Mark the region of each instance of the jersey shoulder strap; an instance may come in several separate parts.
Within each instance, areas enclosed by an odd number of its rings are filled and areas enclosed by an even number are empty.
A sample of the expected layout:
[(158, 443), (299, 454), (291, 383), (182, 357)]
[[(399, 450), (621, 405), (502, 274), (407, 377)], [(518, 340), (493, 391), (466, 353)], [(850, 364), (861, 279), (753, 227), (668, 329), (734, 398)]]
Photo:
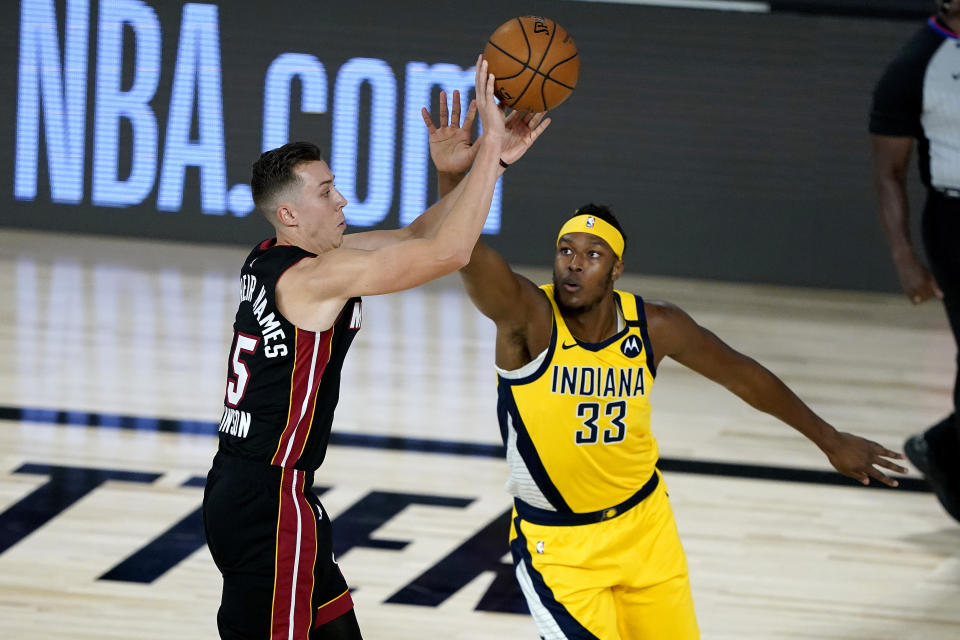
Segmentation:
[(628, 328), (636, 328), (640, 333), (646, 353), (647, 363), (652, 375), (656, 377), (656, 368), (653, 347), (649, 334), (643, 298), (638, 295), (623, 291), (616, 290), (624, 317), (625, 323)]
[(246, 267), (263, 274), (272, 274), (277, 278), (292, 265), (306, 257), (313, 257), (317, 255), (295, 245), (276, 245), (273, 239), (260, 243), (247, 258)]
[(545, 294), (551, 305), (553, 314), (552, 322), (553, 326), (552, 331), (556, 338), (556, 341), (565, 341), (569, 342), (574, 340), (573, 336), (567, 328), (560, 313), (559, 308), (554, 298), (554, 284), (544, 284), (539, 287)]

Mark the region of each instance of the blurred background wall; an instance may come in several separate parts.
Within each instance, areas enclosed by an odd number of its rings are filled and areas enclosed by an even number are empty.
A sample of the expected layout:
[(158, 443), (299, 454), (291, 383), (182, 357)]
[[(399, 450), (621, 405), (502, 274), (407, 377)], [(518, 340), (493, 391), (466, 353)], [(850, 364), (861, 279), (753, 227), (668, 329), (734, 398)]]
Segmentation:
[[(316, 141), (330, 158), (352, 230), (403, 225), (436, 197), (419, 108), (436, 102), (440, 88), (470, 90), (473, 64), (489, 33), (514, 15), (534, 13), (553, 18), (572, 32), (582, 55), (580, 82), (574, 95), (554, 112), (554, 125), (526, 158), (506, 172), (487, 225), (488, 240), (517, 265), (549, 266), (558, 222), (588, 201), (609, 204), (627, 226), (627, 270), (658, 275), (890, 292), (898, 288), (874, 208), (867, 123), (871, 89), (887, 61), (933, 10), (933, 0), (814, 0), (787, 2), (674, 1), (676, 5), (566, 1), (423, 2), (412, 0), (345, 2), (235, 0), (201, 3), (170, 0), (20, 0), (0, 7), (0, 226), (197, 242), (252, 244), (271, 233), (249, 198), (249, 166), (260, 152), (296, 138)], [(912, 191), (915, 223), (923, 196), (914, 174)]]

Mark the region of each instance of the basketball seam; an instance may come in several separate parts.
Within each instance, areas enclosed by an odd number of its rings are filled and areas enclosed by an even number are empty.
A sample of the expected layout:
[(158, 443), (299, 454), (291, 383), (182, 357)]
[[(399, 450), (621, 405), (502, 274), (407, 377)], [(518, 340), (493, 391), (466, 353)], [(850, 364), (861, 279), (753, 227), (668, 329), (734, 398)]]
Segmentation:
[(520, 59), (512, 55), (507, 51), (501, 48), (493, 42), (488, 41), (489, 44), (510, 59), (524, 66), (522, 70), (516, 74), (497, 77), (497, 80), (504, 80), (516, 78), (526, 70), (530, 70), (536, 75), (543, 76), (545, 80), (549, 80), (572, 91), (576, 88), (560, 81), (550, 75), (552, 71), (561, 65), (578, 57), (578, 53), (575, 53), (571, 56), (558, 62), (545, 73), (544, 72), (525, 65)]
[(556, 63), (544, 74), (538, 70), (537, 72), (544, 76), (545, 80), (549, 80), (555, 83), (571, 90), (572, 92), (575, 88), (575, 86), (570, 86), (554, 78), (550, 75), (556, 68), (578, 57), (578, 53), (574, 53), (573, 55)]
[[(519, 101), (529, 88), (533, 81), (539, 73), (539, 69), (546, 57), (550, 49), (558, 27), (557, 23), (553, 21), (553, 29), (550, 36), (550, 40), (544, 50), (541, 58), (536, 68), (530, 67), (534, 72), (527, 84), (517, 97), (513, 101), (510, 106)], [(528, 46), (528, 57), (532, 50), (527, 39), (526, 33), (521, 21), (521, 29)], [(545, 101), (542, 100), (544, 107), (546, 107)], [(517, 21), (521, 20), (518, 16)]]
[(525, 62), (524, 61), (524, 66), (529, 66), (530, 59), (532, 55), (532, 47), (525, 31), (521, 17), (517, 16), (519, 17), (515, 18), (519, 25), (520, 31), (523, 36), (527, 51), (527, 58)]
[(524, 66), (519, 73), (508, 76), (502, 76), (497, 78), (497, 80), (508, 79), (512, 79), (520, 75), (527, 69), (532, 69), (527, 64), (500, 47), (491, 41), (487, 42), (493, 47), (512, 60)]

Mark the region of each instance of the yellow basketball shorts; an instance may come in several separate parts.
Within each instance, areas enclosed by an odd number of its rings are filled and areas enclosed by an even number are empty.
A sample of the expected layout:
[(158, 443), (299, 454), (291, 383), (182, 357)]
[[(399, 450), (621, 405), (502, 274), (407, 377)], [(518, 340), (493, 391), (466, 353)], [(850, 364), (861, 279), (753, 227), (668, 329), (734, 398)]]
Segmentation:
[(664, 484), (655, 471), (652, 492), (636, 505), (621, 512), (607, 510), (601, 521), (584, 524), (558, 525), (555, 517), (546, 525), (525, 505), (520, 504), (528, 519), (521, 517), (515, 507), (510, 535), (510, 543), (517, 578), (540, 634), (545, 640), (564, 639), (639, 640), (695, 640), (700, 638), (689, 582), (687, 565)]

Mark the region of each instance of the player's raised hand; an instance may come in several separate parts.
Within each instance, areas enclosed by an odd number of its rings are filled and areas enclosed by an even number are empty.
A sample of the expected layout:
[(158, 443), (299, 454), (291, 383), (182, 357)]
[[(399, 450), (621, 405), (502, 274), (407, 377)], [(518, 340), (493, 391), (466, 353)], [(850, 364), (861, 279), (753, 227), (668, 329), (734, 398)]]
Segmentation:
[(448, 173), (464, 173), (471, 167), (479, 146), (471, 143), (471, 131), (476, 115), (476, 101), (471, 101), (462, 123), (460, 121), (461, 114), (460, 91), (454, 90), (452, 100), (452, 108), (448, 111), (446, 91), (440, 91), (439, 127), (434, 125), (430, 112), (425, 107), (420, 110), (429, 134), (429, 144), (431, 159), (439, 172)]
[(498, 104), (494, 96), (495, 77), (488, 70), (488, 64), (481, 54), (478, 56), (475, 80), (477, 112), (480, 118), (482, 126), (482, 138), (486, 142), (495, 144), (501, 149), (506, 138), (506, 128), (504, 110), (502, 106)]
[(551, 123), (551, 119), (546, 116), (546, 112), (533, 113), (514, 111), (506, 119), (505, 124), (507, 135), (501, 154), (501, 160), (510, 165), (520, 159)]
[(825, 443), (822, 448), (831, 463), (839, 472), (860, 482), (865, 485), (870, 484), (870, 477), (891, 487), (897, 487), (899, 482), (880, 471), (879, 467), (902, 473), (908, 473), (907, 469), (887, 459), (902, 459), (903, 455), (890, 450), (877, 443), (846, 432), (836, 432), (829, 442)]

